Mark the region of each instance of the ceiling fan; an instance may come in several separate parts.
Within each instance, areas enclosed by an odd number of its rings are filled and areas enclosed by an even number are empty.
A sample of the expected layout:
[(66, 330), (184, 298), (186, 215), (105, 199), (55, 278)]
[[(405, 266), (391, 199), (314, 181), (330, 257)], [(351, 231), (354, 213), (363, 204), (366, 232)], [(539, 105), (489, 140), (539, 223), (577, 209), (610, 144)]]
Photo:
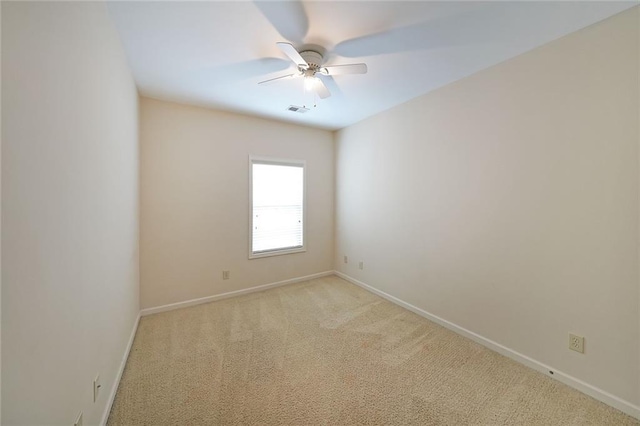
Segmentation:
[[(482, 2), (472, 8), (461, 3), (451, 2), (432, 2), (430, 7), (451, 12), (436, 18), (410, 25), (392, 28), (339, 42), (331, 49), (331, 54), (349, 58), (425, 50), (468, 44), (469, 34), (461, 32), (452, 35), (451, 30), (452, 26), (470, 29), (475, 43), (493, 43), (504, 39), (503, 25), (497, 25), (489, 31), (484, 27), (480, 28), (478, 22), (483, 22), (499, 13), (498, 6), (493, 4), (487, 5)], [(308, 45), (299, 51), (291, 44), (286, 42), (280, 42), (276, 44), (297, 66), (296, 72), (263, 81), (257, 84), (266, 84), (300, 76), (305, 78), (305, 90), (316, 92), (321, 99), (331, 96), (326, 84), (335, 87), (332, 76), (343, 74), (367, 74), (367, 65), (363, 63), (343, 65), (323, 66), (325, 58), (324, 49), (318, 46)], [(252, 0), (254, 4), (284, 39), (301, 45), (305, 42), (309, 28), (309, 20), (302, 0), (279, 1)], [(408, 2), (412, 4), (420, 4), (420, 2)]]
[(292, 44), (284, 42), (278, 42), (277, 45), (285, 55), (289, 57), (297, 67), (297, 72), (273, 78), (259, 82), (258, 84), (264, 84), (271, 83), (294, 77), (304, 77), (304, 83), (305, 91), (314, 92), (322, 99), (328, 98), (331, 94), (327, 87), (320, 77), (325, 76), (331, 76), (347, 74), (363, 74), (367, 73), (367, 65), (364, 63), (350, 64), (327, 66), (323, 66), (324, 58), (323, 54), (316, 50), (303, 50), (299, 52)]

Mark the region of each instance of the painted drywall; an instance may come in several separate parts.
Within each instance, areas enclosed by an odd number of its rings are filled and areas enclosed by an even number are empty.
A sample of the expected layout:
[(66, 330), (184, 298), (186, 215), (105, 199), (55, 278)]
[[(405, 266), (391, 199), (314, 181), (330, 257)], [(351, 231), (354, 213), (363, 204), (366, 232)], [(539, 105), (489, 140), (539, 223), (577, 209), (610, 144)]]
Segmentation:
[[(141, 229), (140, 238), (141, 304), (143, 309), (225, 293), (321, 272), (333, 269), (333, 243), (334, 153), (333, 133), (326, 131), (145, 98), (141, 98)], [(249, 260), (249, 190), (248, 173), (249, 156), (306, 160), (306, 201), (307, 205), (306, 252)], [(222, 270), (230, 270), (230, 280), (222, 280)]]
[[(640, 70), (640, 30), (638, 30), (637, 33), (638, 40), (637, 45), (637, 50), (638, 70)], [(638, 119), (637, 123), (638, 127), (638, 144), (640, 147), (640, 106), (638, 108)], [(636, 11), (637, 27), (640, 28), (640, 7), (636, 7)], [(640, 105), (640, 83), (638, 84), (638, 101)], [(638, 263), (639, 273), (640, 277), (640, 249), (638, 253), (639, 258)], [(640, 370), (639, 373), (638, 380), (639, 396), (640, 394)], [(638, 294), (640, 298), (640, 296), (640, 285)], [(638, 360), (638, 365), (640, 365), (640, 357)], [(640, 334), (638, 339), (640, 343)], [(640, 225), (638, 229), (640, 233)], [(638, 175), (639, 179), (640, 179), (640, 174)], [(639, 204), (640, 202), (640, 195), (639, 197)], [(640, 157), (639, 159), (639, 165), (640, 163)], [(639, 307), (640, 305), (640, 299), (639, 301)], [(640, 325), (639, 327), (639, 333), (640, 331)], [(640, 355), (640, 349), (639, 351), (639, 357)], [(640, 215), (638, 219), (640, 220)], [(640, 156), (640, 149), (639, 154)], [(639, 239), (640, 241), (640, 234)], [(640, 321), (640, 314), (639, 319)]]
[[(71, 425), (80, 411), (84, 412), (84, 425), (99, 425), (139, 310), (138, 259), (138, 97), (120, 42), (103, 2), (2, 2), (2, 229), (2, 425)], [(102, 391), (97, 402), (93, 403), (93, 379), (100, 372)]]
[[(2, 286), (2, 282), (1, 278), (2, 274), (1, 263), (1, 242), (0, 245), (0, 421), (1, 423), (2, 415), (1, 406), (2, 396), (1, 385), (2, 381), (1, 372), (1, 364), (2, 366), (1, 357), (1, 352), (2, 354), (1, 345), (2, 338), (1, 335), (2, 325), (1, 318), (2, 320), (1, 308), (2, 304), (1, 302)], [(0, 101), (0, 213), (1, 211), (1, 199), (2, 201), (1, 192), (1, 163), (2, 141), (2, 125), (1, 127), (2, 119), (1, 106), (2, 102)], [(1, 40), (2, 28), (2, 12), (2, 3), (0, 3), (0, 46), (2, 46)], [(2, 87), (1, 80), (2, 82), (1, 74), (1, 57), (0, 60), (0, 99), (1, 101), (1, 85)], [(1, 240), (1, 221), (0, 219), (0, 242)]]
[[(336, 134), (336, 239), (335, 262), (337, 270), (411, 304), (637, 405), (639, 401), (639, 352), (638, 249), (639, 221), (638, 148), (638, 12), (635, 8), (347, 128)], [(568, 350), (568, 332), (585, 336), (585, 354)]]

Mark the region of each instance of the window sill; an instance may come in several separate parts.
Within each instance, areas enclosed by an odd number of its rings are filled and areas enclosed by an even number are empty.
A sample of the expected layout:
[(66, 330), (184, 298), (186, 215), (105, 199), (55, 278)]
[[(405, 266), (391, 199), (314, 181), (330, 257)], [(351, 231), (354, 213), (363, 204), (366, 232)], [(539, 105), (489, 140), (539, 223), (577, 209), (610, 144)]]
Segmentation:
[(299, 247), (301, 248), (296, 248), (279, 250), (267, 251), (259, 253), (249, 253), (249, 259), (253, 259), (267, 257), (298, 253), (306, 252), (306, 247)]

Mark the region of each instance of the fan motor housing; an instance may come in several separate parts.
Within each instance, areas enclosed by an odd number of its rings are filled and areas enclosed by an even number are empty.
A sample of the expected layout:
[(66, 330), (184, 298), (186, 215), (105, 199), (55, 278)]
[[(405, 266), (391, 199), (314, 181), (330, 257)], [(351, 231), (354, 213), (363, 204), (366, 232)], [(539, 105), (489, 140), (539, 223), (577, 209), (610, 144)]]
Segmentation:
[(322, 66), (323, 60), (323, 56), (318, 52), (309, 50), (300, 52), (300, 56), (308, 63), (311, 69), (316, 70)]

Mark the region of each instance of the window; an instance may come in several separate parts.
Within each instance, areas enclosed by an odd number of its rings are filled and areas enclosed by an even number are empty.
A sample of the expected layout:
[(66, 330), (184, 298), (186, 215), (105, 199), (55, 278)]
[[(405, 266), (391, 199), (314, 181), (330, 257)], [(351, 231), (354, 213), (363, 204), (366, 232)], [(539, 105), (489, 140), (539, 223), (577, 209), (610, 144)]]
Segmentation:
[(250, 157), (250, 253), (249, 258), (253, 258), (299, 252), (305, 251), (304, 231), (305, 203), (305, 161), (289, 160), (284, 160)]

